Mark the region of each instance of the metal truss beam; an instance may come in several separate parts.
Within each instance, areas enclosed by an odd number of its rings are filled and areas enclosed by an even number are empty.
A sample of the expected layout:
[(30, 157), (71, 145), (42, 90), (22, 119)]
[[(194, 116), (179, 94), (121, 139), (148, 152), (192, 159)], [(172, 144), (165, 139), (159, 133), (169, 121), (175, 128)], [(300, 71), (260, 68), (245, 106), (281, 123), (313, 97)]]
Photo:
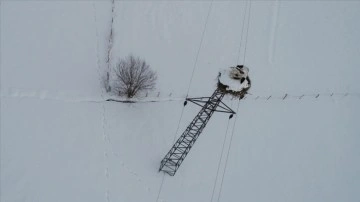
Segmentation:
[[(221, 101), (226, 93), (221, 90), (217, 88), (211, 97), (191, 98), (185, 99), (197, 105), (202, 107), (202, 108), (185, 130), (166, 155), (161, 162), (160, 166), (159, 171), (163, 171), (173, 177), (182, 163), (197, 139), (215, 111), (220, 112), (235, 114), (235, 112), (231, 109), (224, 103)], [(220, 108), (219, 110), (216, 108)]]

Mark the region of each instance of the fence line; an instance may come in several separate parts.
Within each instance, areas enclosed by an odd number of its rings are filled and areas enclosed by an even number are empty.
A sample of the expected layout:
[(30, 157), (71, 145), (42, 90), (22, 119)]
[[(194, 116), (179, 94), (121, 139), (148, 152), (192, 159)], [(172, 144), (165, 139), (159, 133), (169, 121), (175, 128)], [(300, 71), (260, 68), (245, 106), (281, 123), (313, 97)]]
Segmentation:
[[(0, 97), (25, 98), (51, 99), (56, 100), (61, 100), (73, 102), (82, 102), (84, 101), (101, 102), (101, 100), (109, 100), (141, 102), (150, 102), (160, 101), (164, 102), (169, 101), (182, 101), (186, 99), (186, 94), (177, 94), (173, 92), (166, 92), (154, 91), (142, 94), (137, 97), (133, 99), (129, 99), (115, 95), (104, 94), (104, 98), (100, 98), (92, 96), (80, 95), (69, 94), (65, 92), (55, 92), (43, 90), (19, 89), (10, 89), (7, 91), (5, 90), (0, 93)], [(349, 97), (350, 98), (356, 98), (360, 99), (360, 93), (346, 92), (332, 92), (328, 93), (318, 92), (313, 93), (304, 93), (300, 94), (286, 93), (275, 93), (264, 95), (248, 93), (242, 100), (264, 101), (279, 100), (279, 101), (294, 100), (321, 99), (327, 98), (334, 99)], [(223, 100), (231, 100), (238, 99), (237, 97), (227, 96)], [(200, 95), (194, 96), (190, 95), (190, 97), (195, 97), (206, 96), (208, 95)]]
[[(323, 98), (329, 98), (350, 97), (355, 97), (360, 98), (360, 93), (351, 93), (347, 92), (337, 93), (323, 93), (319, 92), (315, 93), (304, 93), (300, 94), (284, 93), (277, 93), (265, 95), (260, 95), (248, 93), (243, 99), (244, 100), (267, 100), (265, 101), (272, 100), (285, 100), (296, 99), (300, 100), (312, 98), (316, 99)], [(168, 93), (152, 92), (153, 93), (148, 93), (147, 92), (145, 96), (139, 96), (142, 98), (170, 98), (182, 100), (180, 99), (186, 99), (186, 95), (182, 95), (176, 96), (176, 94), (172, 92)], [(224, 100), (233, 100), (238, 98), (234, 97), (229, 96), (224, 98)], [(191, 96), (194, 97), (198, 97), (196, 96)]]
[(265, 96), (249, 94), (245, 96), (246, 97), (242, 99), (262, 100), (284, 100), (295, 99), (300, 100), (312, 98), (314, 99), (325, 98), (334, 98), (347, 97), (351, 97), (360, 98), (360, 93), (351, 93), (345, 92), (347, 93), (317, 93), (305, 94), (307, 93), (299, 94), (292, 94), (288, 93), (280, 94), (273, 94)]

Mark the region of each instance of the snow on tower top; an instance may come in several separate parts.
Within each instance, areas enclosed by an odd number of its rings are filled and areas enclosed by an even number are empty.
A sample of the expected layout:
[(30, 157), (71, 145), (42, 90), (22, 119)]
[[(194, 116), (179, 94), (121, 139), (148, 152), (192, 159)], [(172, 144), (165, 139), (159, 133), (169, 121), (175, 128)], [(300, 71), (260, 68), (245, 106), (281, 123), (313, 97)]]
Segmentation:
[(249, 89), (251, 85), (248, 76), (249, 69), (246, 67), (242, 65), (237, 65), (236, 67), (232, 67), (220, 70), (218, 78), (218, 87), (224, 90), (228, 93), (235, 95), (243, 95)]

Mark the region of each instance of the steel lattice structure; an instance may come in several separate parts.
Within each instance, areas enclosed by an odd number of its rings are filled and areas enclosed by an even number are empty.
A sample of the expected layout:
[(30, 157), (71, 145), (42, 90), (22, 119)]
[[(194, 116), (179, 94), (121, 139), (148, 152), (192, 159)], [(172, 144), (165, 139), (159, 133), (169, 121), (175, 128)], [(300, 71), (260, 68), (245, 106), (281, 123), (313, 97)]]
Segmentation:
[(202, 108), (185, 130), (166, 155), (161, 162), (159, 170), (169, 174), (170, 176), (174, 176), (176, 172), (194, 144), (197, 139), (215, 111), (219, 112), (230, 113), (230, 119), (235, 112), (231, 109), (224, 103), (221, 101), (227, 92), (224, 91), (219, 88), (214, 91), (211, 97), (187, 98), (185, 102), (186, 105), (187, 101), (191, 102), (202, 107)]

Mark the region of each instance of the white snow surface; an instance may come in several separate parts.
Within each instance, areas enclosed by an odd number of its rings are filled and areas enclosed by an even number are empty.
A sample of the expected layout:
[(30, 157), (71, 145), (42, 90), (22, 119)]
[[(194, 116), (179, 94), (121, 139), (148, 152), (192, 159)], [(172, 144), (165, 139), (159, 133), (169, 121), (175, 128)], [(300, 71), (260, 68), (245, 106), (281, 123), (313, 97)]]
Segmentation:
[[(115, 1), (113, 32), (114, 36), (110, 62), (113, 67), (119, 58), (132, 53), (145, 59), (158, 73), (157, 91), (138, 103), (103, 102), (109, 96), (102, 91), (100, 77), (107, 67), (106, 62), (111, 21), (111, 1), (0, 1), (0, 152), (0, 201), (34, 201), (41, 202), (58, 201), (115, 202), (164, 201), (171, 202), (234, 201), (319, 202), (360, 202), (360, 123), (359, 97), (353, 93), (359, 93), (360, 59), (360, 1), (252, 1), (248, 33), (246, 29), (248, 16), (243, 13), (250, 5), (249, 1), (193, 1)], [(250, 91), (254, 99), (247, 98), (239, 102), (226, 97), (224, 102), (238, 113), (228, 122), (227, 114), (215, 113), (173, 178), (157, 171), (161, 160), (197, 113), (200, 107), (189, 104), (184, 108), (182, 103), (187, 93), (190, 97), (209, 96), (215, 90), (219, 69), (238, 64), (249, 66), (252, 83)], [(286, 93), (290, 94), (285, 100), (276, 98)], [(292, 96), (306, 94), (302, 99)], [(310, 95), (322, 92), (318, 98)], [(327, 93), (334, 96), (321, 96)]]

